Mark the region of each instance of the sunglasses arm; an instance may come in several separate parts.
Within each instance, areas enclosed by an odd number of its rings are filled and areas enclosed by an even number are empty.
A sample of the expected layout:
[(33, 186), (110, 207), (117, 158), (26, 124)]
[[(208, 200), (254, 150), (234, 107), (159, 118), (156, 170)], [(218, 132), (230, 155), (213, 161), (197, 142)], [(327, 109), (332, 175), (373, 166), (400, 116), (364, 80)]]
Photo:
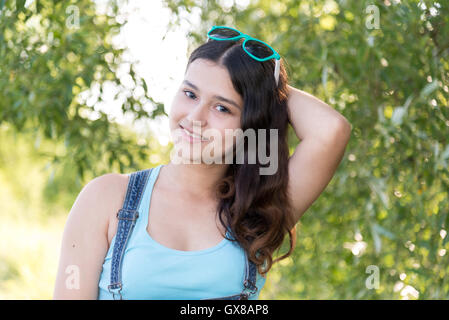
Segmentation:
[(275, 68), (274, 75), (276, 82), (276, 86), (278, 86), (279, 79), (280, 65), (280, 59), (275, 59)]

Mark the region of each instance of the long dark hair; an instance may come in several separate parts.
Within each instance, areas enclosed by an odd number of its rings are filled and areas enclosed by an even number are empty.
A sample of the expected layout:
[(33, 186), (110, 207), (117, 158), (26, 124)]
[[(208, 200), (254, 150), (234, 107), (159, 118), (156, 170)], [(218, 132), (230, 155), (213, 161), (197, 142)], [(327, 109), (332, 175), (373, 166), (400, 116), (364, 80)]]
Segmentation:
[[(288, 78), (286, 70), (281, 59), (279, 82), (277, 87), (274, 77), (274, 59), (262, 62), (253, 59), (245, 53), (242, 47), (243, 38), (236, 41), (217, 41), (209, 39), (206, 43), (199, 46), (191, 53), (186, 68), (197, 59), (206, 59), (223, 66), (228, 70), (234, 88), (243, 98), (244, 106), (241, 116), (241, 128), (244, 133), (246, 129), (266, 129), (268, 133), (272, 129), (278, 129), (278, 170), (272, 175), (260, 175), (259, 170), (262, 166), (257, 156), (256, 164), (248, 163), (248, 144), (244, 144), (244, 164), (231, 163), (223, 178), (217, 186), (216, 194), (219, 201), (217, 211), (220, 221), (225, 228), (230, 227), (233, 237), (240, 245), (247, 253), (250, 260), (256, 264), (260, 274), (265, 275), (271, 268), (273, 263), (288, 257), (293, 251), (296, 241), (296, 229), (287, 189), (288, 181), (288, 164), (289, 152), (287, 140), (288, 120), (287, 100), (288, 94), (287, 82)], [(281, 247), (287, 233), (290, 238), (290, 247), (287, 253), (273, 261), (273, 252)], [(267, 133), (266, 147), (268, 155), (270, 150), (270, 139)]]

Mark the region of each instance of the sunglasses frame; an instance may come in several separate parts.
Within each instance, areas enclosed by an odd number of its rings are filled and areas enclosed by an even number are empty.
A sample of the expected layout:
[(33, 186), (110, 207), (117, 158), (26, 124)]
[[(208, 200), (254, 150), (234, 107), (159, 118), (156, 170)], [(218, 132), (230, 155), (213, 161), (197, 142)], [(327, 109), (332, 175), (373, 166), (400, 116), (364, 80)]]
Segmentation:
[[(252, 37), (239, 31), (239, 30), (230, 27), (224, 26), (212, 26), (211, 30), (207, 33), (208, 38), (219, 41), (237, 40), (241, 38), (244, 38), (245, 40), (242, 44), (244, 51), (254, 59), (258, 61), (265, 61), (274, 58), (278, 61), (280, 59), (280, 55), (268, 44), (263, 41), (260, 40)], [(272, 50), (273, 54), (267, 57), (263, 58), (259, 58), (250, 53), (245, 47), (245, 45), (248, 40), (253, 40), (259, 42), (263, 44)], [(209, 34), (213, 31), (217, 29), (229, 29), (234, 31), (238, 33), (239, 35), (234, 37), (226, 38), (217, 38)]]
[[(280, 56), (275, 49), (274, 49), (268, 44), (256, 38), (254, 38), (248, 35), (243, 33), (238, 30), (231, 27), (223, 26), (212, 26), (212, 27), (207, 34), (208, 38), (213, 40), (220, 41), (239, 40), (237, 39), (243, 38), (245, 39), (242, 45), (243, 50), (252, 58), (260, 62), (269, 60), (275, 58), (275, 67), (274, 76), (277, 87), (279, 81), (280, 63)], [(245, 45), (248, 40), (251, 40), (259, 42), (263, 44), (272, 50), (273, 54), (267, 57), (263, 58), (259, 58), (250, 53), (245, 47)], [(209, 34), (216, 29), (229, 29), (235, 31), (240, 35), (234, 37), (226, 38), (217, 38)]]

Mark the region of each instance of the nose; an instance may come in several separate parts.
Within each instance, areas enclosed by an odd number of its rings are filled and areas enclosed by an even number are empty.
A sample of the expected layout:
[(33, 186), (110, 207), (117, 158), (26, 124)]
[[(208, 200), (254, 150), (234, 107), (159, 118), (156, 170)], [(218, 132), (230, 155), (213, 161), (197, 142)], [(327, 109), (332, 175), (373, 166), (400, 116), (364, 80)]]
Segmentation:
[(201, 103), (201, 102), (197, 104), (196, 104), (194, 108), (193, 107), (189, 113), (188, 112), (187, 118), (188, 122), (193, 125), (198, 126), (202, 128), (206, 126), (207, 124), (208, 111), (208, 107), (206, 103)]

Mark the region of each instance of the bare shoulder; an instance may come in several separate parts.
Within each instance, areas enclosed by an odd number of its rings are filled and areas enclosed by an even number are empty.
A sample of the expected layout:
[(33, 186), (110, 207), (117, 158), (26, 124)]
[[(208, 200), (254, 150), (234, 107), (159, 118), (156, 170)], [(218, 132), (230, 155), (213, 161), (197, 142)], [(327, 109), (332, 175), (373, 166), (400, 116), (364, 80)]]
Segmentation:
[[(124, 199), (128, 181), (128, 175), (111, 173), (94, 178), (83, 187), (76, 199), (68, 216), (63, 235), (60, 254), (59, 265), (55, 284), (54, 299), (96, 299), (98, 294), (98, 283), (102, 269), (102, 265), (109, 246), (108, 242), (111, 217), (118, 211)], [(72, 270), (74, 266), (83, 275), (80, 279), (78, 290), (72, 290), (66, 286), (67, 270)]]
[[(109, 173), (97, 177), (93, 179), (84, 187), (91, 197), (95, 199), (100, 198), (103, 200), (108, 200), (109, 203), (115, 203), (120, 199), (118, 199), (121, 194), (125, 194), (128, 182), (129, 174)], [(101, 203), (101, 205), (107, 205), (107, 203)]]
[(90, 203), (94, 203), (95, 206), (99, 206), (97, 210), (101, 211), (107, 221), (107, 232), (108, 244), (110, 245), (112, 239), (117, 229), (117, 224), (118, 226), (116, 215), (118, 211), (122, 206), (124, 201), (129, 180), (129, 174), (108, 173), (97, 177), (90, 181), (85, 187), (89, 193), (89, 197), (92, 197), (93, 202), (89, 201)]
[(109, 173), (97, 177), (89, 181), (82, 189), (78, 197), (83, 199), (83, 204), (91, 207), (88, 209), (100, 209), (101, 212), (108, 212), (108, 209), (113, 208), (120, 202), (120, 197), (122, 193), (125, 193), (128, 181), (128, 174)]
[(127, 174), (109, 173), (94, 178), (87, 183), (82, 189), (76, 199), (72, 209), (76, 208), (80, 212), (84, 212), (84, 215), (88, 215), (91, 217), (85, 217), (90, 219), (96, 216), (96, 220), (111, 216), (111, 209), (114, 209), (120, 203), (122, 194), (126, 191), (128, 180)]
[(86, 215), (90, 215), (90, 218), (86, 217), (86, 220), (101, 226), (102, 236), (106, 237), (109, 245), (117, 228), (118, 223), (117, 222), (116, 214), (123, 204), (126, 194), (127, 187), (129, 179), (129, 174), (109, 173), (103, 175), (96, 177), (88, 182), (83, 188), (77, 198), (74, 206), (78, 207), (78, 211), (84, 211)]

